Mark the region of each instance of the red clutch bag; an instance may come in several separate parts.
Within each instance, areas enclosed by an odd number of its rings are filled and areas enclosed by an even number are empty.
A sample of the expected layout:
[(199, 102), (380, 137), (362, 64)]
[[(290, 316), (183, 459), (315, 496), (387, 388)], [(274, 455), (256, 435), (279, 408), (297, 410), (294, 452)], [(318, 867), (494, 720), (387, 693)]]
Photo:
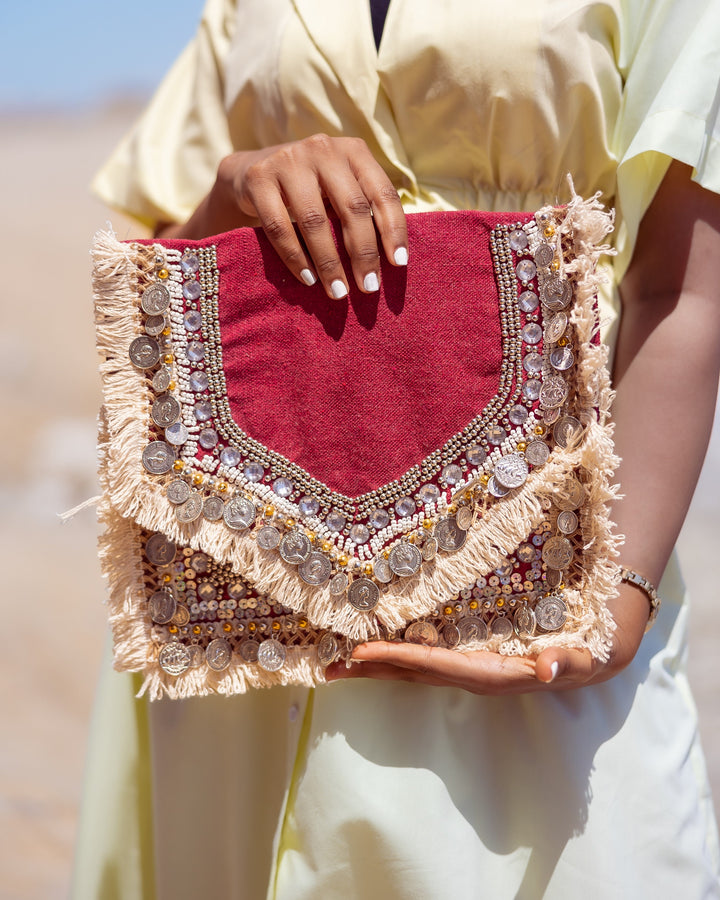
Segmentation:
[(150, 697), (241, 692), (252, 686), (322, 682), (325, 665), (347, 656), (358, 642), (375, 639), (415, 641), (455, 649), (533, 655), (549, 644), (587, 647), (597, 658), (606, 658), (614, 625), (605, 605), (619, 579), (607, 509), (615, 460), (607, 420), (611, 392), (597, 326), (595, 265), (612, 220), (595, 201), (574, 200), (567, 206), (526, 213), (437, 212), (408, 215), (409, 267), (383, 266), (380, 292), (331, 302), (319, 286), (305, 287), (286, 271), (261, 230), (241, 229), (201, 241), (121, 242), (100, 233), (94, 249), (94, 287), (104, 401), (100, 427), (101, 557), (109, 581), (116, 668), (144, 672)]

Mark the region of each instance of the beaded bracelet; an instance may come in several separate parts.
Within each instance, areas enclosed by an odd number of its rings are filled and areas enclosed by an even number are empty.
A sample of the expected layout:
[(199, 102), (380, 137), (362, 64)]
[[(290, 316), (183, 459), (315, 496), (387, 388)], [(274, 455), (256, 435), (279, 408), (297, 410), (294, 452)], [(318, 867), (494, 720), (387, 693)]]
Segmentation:
[(636, 572), (626, 568), (621, 569), (621, 581), (629, 583), (642, 590), (646, 595), (650, 603), (650, 611), (648, 621), (644, 632), (647, 633), (655, 622), (661, 603), (660, 599), (655, 588), (651, 582), (643, 576)]

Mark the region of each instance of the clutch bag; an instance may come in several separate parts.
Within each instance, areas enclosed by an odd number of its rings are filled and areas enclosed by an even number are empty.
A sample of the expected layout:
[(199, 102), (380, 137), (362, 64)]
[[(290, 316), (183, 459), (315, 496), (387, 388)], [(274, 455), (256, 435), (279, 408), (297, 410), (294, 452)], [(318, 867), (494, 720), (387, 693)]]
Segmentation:
[[(282, 265), (262, 231), (244, 228), (199, 241), (120, 242), (109, 232), (95, 238), (93, 281), (103, 395), (99, 437), (101, 560), (108, 582), (116, 668), (143, 672), (150, 697), (241, 693), (250, 687), (322, 683), (326, 666), (368, 639), (413, 641), (463, 652), (478, 649), (531, 656), (550, 645), (585, 647), (597, 658), (607, 658), (614, 625), (606, 606), (617, 586), (616, 543), (607, 517), (615, 459), (608, 417), (611, 395), (604, 348), (598, 337), (596, 264), (613, 221), (596, 200), (574, 197), (570, 204), (529, 213), (437, 212), (408, 214), (409, 266), (382, 265), (380, 292), (329, 300), (320, 286), (302, 286)], [(347, 272), (350, 266), (340, 238), (337, 245)]]

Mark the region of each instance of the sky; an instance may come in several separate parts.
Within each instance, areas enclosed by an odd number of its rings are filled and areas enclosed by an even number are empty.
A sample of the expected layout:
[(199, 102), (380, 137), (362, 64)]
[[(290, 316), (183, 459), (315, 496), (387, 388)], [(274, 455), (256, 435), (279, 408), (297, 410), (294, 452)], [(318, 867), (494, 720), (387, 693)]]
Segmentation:
[(4, 37), (0, 63), (0, 112), (12, 111), (87, 108), (113, 97), (146, 98), (195, 31), (202, 11), (203, 0), (122, 0), (118, 2), (79, 0), (20, 0), (0, 0), (0, 32)]

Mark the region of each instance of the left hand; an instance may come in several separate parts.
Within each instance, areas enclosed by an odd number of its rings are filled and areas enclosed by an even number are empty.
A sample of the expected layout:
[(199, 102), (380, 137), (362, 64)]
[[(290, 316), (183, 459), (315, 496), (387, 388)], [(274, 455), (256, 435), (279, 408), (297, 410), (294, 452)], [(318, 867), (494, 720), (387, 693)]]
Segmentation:
[(615, 601), (610, 605), (617, 627), (609, 660), (603, 663), (595, 659), (585, 650), (550, 648), (543, 651), (535, 658), (508, 656), (481, 650), (465, 652), (409, 643), (375, 641), (359, 645), (352, 653), (353, 664), (348, 669), (344, 662), (336, 662), (326, 669), (326, 680), (368, 677), (383, 680), (398, 680), (439, 686), (458, 687), (476, 694), (498, 695), (523, 693), (544, 690), (567, 690), (608, 680), (628, 665), (634, 657), (643, 635), (648, 615), (648, 600), (637, 588), (623, 584)]

